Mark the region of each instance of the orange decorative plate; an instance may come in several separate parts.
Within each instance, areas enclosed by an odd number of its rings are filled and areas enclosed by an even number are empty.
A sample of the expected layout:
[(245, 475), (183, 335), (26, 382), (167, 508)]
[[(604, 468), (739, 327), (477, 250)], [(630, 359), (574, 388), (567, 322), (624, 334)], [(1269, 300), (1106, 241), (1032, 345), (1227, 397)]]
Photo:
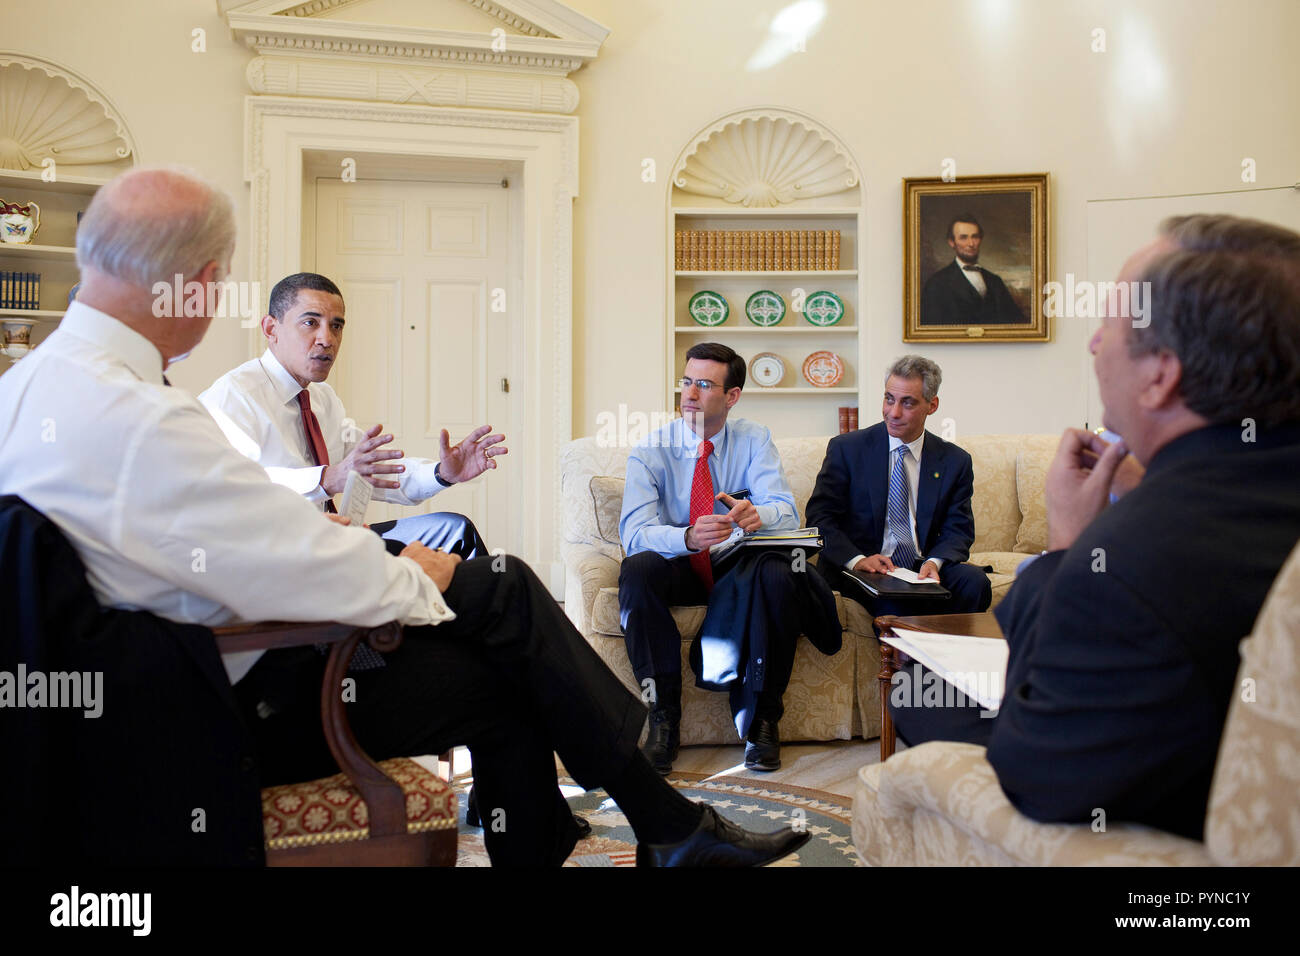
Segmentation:
[(809, 355), (804, 361), (802, 371), (804, 378), (812, 385), (818, 387), (833, 387), (841, 381), (844, 373), (844, 365), (842, 359), (835, 353), (825, 350), (820, 350)]

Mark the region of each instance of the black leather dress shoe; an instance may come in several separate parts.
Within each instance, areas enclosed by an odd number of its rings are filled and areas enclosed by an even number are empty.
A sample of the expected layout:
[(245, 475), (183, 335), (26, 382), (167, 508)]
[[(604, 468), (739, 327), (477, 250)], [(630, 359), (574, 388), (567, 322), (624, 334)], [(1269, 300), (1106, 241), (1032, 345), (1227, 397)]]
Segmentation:
[(636, 866), (641, 867), (753, 867), (768, 864), (794, 851), (810, 838), (809, 832), (797, 832), (788, 828), (765, 834), (754, 833), (736, 826), (705, 804), (699, 826), (689, 838), (677, 844), (656, 844), (638, 843), (636, 853)]
[(642, 749), (645, 758), (658, 773), (666, 775), (671, 772), (673, 762), (678, 754), (680, 743), (679, 723), (664, 715), (652, 711), (647, 741)]
[[(466, 825), (470, 827), (481, 828), (481, 820), (478, 810), (475, 791), (472, 785), (467, 795), (466, 806)], [(592, 829), (590, 823), (575, 813), (573, 817), (577, 833), (576, 840), (582, 840), (591, 835)]]
[(780, 746), (779, 731), (777, 722), (761, 718), (756, 718), (750, 732), (745, 751), (745, 768), (749, 770), (769, 772), (780, 768)]

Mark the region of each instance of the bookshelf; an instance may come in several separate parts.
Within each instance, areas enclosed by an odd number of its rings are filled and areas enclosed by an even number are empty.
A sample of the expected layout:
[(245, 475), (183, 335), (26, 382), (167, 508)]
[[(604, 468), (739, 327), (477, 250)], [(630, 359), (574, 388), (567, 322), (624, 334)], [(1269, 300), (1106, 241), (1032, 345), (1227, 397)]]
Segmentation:
[[(734, 414), (766, 424), (776, 437), (834, 434), (839, 430), (838, 407), (859, 405), (864, 345), (860, 304), (865, 300), (862, 273), (863, 197), (856, 165), (835, 135), (807, 116), (786, 110), (761, 109), (729, 114), (702, 131), (682, 153), (674, 167), (668, 202), (666, 257), (667, 288), (665, 406), (677, 410), (686, 351), (694, 344), (713, 341), (729, 345), (749, 362), (760, 351), (780, 355), (787, 369), (777, 386), (759, 387), (750, 376)], [(739, 231), (836, 230), (839, 234), (839, 268), (718, 270), (678, 268), (675, 235), (684, 230)], [(803, 378), (802, 366), (809, 353), (824, 350), (835, 352), (844, 364), (843, 377), (835, 387), (815, 387)], [(844, 304), (845, 314), (835, 326), (813, 326), (794, 305), (818, 291), (833, 292)], [(745, 316), (748, 296), (762, 289), (778, 293), (786, 305), (786, 314), (775, 326), (757, 326)], [(726, 298), (730, 312), (723, 323), (711, 327), (696, 323), (687, 309), (692, 296), (701, 291), (712, 291)], [(799, 168), (786, 174), (774, 157), (800, 155)], [(769, 205), (732, 201), (743, 187)], [(764, 170), (760, 182), (753, 170)]]
[[(39, 309), (0, 308), (0, 322), (11, 332), (22, 326), (29, 326), (29, 342), (32, 347), (37, 345), (56, 327), (66, 308), (69, 293), (78, 280), (75, 244), (77, 213), (85, 211), (94, 193), (107, 179), (59, 174), (53, 183), (42, 180), (40, 171), (0, 170), (0, 196), (10, 202), (36, 201), (40, 208), (40, 225), (31, 244), (0, 243), (0, 271), (40, 273)], [(15, 362), (11, 357), (0, 357), (0, 375)]]

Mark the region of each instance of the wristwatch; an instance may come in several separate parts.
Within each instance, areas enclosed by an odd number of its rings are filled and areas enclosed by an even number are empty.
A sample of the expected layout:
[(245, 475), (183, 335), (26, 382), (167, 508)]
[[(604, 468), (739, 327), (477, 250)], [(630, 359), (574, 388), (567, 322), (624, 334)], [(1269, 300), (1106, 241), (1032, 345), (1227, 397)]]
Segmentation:
[(455, 482), (448, 481), (441, 476), (440, 469), (440, 462), (435, 465), (435, 470), (434, 477), (437, 482), (444, 487), (451, 487)]

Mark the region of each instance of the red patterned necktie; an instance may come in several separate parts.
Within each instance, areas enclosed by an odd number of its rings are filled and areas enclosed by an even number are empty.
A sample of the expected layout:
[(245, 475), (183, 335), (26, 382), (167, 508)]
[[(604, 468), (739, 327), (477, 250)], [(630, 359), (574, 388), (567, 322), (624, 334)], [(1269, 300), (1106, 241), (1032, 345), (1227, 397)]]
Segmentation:
[[(326, 466), (330, 464), (328, 451), (316, 416), (312, 410), (308, 389), (304, 389), (298, 393), (297, 399), (300, 407), (301, 417), (315, 464)], [(336, 513), (332, 498), (327, 500), (325, 508), (327, 512)]]
[[(714, 513), (715, 502), (713, 485), (708, 465), (708, 459), (713, 451), (713, 443), (704, 439), (700, 444), (692, 484), (690, 506), (690, 524), (694, 525), (699, 517)], [(711, 559), (708, 548), (704, 549), (690, 556), (692, 567), (707, 589), (712, 590), (713, 578)]]

